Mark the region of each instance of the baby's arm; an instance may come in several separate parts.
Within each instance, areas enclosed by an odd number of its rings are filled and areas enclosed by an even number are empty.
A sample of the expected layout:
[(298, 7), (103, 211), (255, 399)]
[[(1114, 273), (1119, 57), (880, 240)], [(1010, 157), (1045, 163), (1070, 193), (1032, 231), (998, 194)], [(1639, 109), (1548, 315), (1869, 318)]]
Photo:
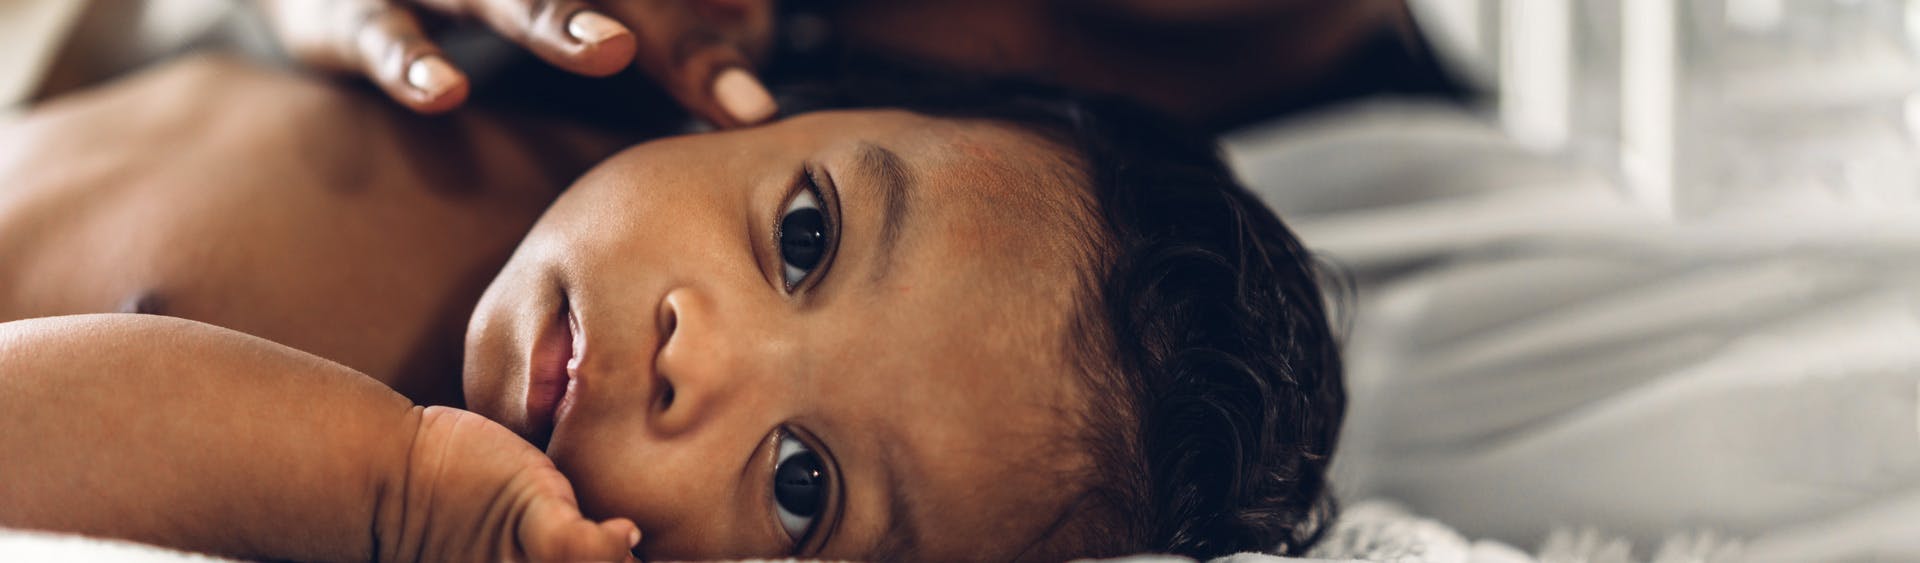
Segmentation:
[(342, 366), (254, 337), (194, 322), (160, 317), (107, 315), (43, 319), (0, 324), (0, 525), (79, 532), (247, 558), (343, 560), (623, 558), (634, 530), (626, 521), (595, 524), (580, 517), (566, 482), (539, 452), (504, 429), (474, 414), (443, 408), (421, 409), (376, 381)]

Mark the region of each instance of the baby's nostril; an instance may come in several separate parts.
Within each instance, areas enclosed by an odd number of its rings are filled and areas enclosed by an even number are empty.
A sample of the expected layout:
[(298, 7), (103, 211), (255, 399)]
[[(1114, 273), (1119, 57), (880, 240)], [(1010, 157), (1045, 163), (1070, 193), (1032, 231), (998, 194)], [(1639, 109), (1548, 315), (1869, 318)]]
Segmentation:
[(675, 398), (675, 388), (669, 383), (663, 383), (664, 388), (660, 394), (659, 401), (659, 409), (665, 411), (671, 407)]

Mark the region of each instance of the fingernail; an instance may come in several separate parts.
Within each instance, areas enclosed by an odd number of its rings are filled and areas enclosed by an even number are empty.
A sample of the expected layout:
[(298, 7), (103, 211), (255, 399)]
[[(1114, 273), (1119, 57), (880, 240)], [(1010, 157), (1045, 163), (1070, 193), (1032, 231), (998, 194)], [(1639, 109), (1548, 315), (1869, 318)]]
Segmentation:
[(776, 109), (775, 103), (771, 96), (761, 83), (744, 69), (734, 67), (724, 71), (715, 79), (713, 87), (714, 95), (722, 108), (736, 120), (741, 123), (756, 123), (772, 116)]
[(436, 98), (452, 89), (459, 78), (459, 72), (440, 56), (430, 55), (418, 59), (409, 65), (406, 76), (408, 83), (431, 99)]
[(628, 31), (618, 22), (600, 13), (589, 10), (583, 10), (573, 15), (568, 22), (567, 31), (575, 39), (587, 44), (596, 44)]
[(629, 532), (628, 539), (629, 547), (630, 549), (637, 546), (641, 538), (640, 532), (636, 529)]

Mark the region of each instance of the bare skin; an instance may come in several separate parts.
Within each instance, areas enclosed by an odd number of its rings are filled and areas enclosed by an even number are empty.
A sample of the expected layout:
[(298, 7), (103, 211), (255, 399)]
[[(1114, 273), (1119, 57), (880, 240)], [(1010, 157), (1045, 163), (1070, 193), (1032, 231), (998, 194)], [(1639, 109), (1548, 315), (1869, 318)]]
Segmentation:
[[(822, 3), (834, 34), (849, 46), (983, 72), (1017, 74), (1070, 87), (1131, 97), (1201, 127), (1223, 130), (1262, 117), (1251, 110), (1315, 86), (1356, 46), (1387, 29), (1413, 30), (1405, 0), (844, 0)], [(319, 67), (365, 75), (401, 104), (426, 113), (457, 107), (467, 93), (467, 80), (445, 64), (430, 36), (421, 32), (416, 14), (463, 15), (564, 70), (601, 77), (631, 63), (665, 90), (692, 115), (722, 128), (762, 122), (775, 106), (748, 71), (765, 62), (776, 37), (775, 2), (768, 0), (663, 0), (648, 2), (565, 0), (353, 0), (326, 2), (263, 1), (285, 46), (299, 59)], [(447, 70), (419, 75), (437, 83), (410, 83), (414, 66)], [(589, 28), (573, 25), (581, 21), (599, 22)]]
[[(736, 133), (647, 144), (609, 159), (541, 218), (566, 181), (622, 143), (473, 113), (430, 123), (363, 96), (221, 61), (194, 61), (49, 105), (0, 136), (0, 320), (109, 311), (161, 312), (230, 328), (136, 315), (0, 323), (0, 413), (14, 413), (0, 436), (0, 481), (29, 485), (0, 490), (0, 524), (74, 530), (258, 558), (441, 560), (613, 558), (638, 523), (641, 556), (684, 558), (795, 554), (833, 558), (1056, 559), (1073, 555), (1050, 531), (1072, 505), (1086, 457), (1070, 445), (1085, 397), (1062, 350), (1078, 282), (1071, 175), (1053, 147), (1001, 127), (879, 111), (806, 116)], [(986, 71), (1052, 75), (1071, 85), (1132, 95), (1199, 123), (1312, 77), (1398, 2), (1087, 3), (1081, 10), (1117, 10), (1095, 27), (1059, 19), (1077, 3), (921, 3), (900, 12), (870, 2), (840, 20), (854, 40)], [(832, 263), (791, 281), (774, 229), (808, 169), (831, 179)], [(814, 506), (797, 515), (770, 483), (801, 449), (824, 459)], [(1248, 25), (1182, 52), (1112, 49), (1210, 30), (1225, 22), (1287, 22), (1312, 34)], [(888, 211), (872, 148), (885, 149), (911, 183), (912, 214)], [(129, 507), (169, 506), (202, 518), (123, 518)], [(906, 217), (895, 244), (881, 244), (887, 215)], [(455, 409), (420, 410), (414, 403), (467, 404), (492, 422)], [(998, 34), (956, 38), (970, 21)], [(408, 401), (365, 383), (365, 375), (405, 394)]]
[(913, 1), (855, 0), (840, 3), (832, 17), (849, 42), (879, 52), (907, 55), (977, 72), (1024, 75), (1078, 89), (1127, 96), (1201, 128), (1230, 129), (1245, 110), (1312, 86), (1362, 40), (1382, 29), (1409, 29), (1411, 20), (1404, 0), (925, 0)]
[(148, 315), (81, 315), (0, 323), (0, 453), (0, 483), (0, 526), (48, 529), (127, 539), (247, 559), (327, 561), (609, 561), (626, 559), (639, 534), (629, 520), (589, 521), (581, 516), (566, 480), (541, 453), (503, 428), (472, 413), (445, 407), (418, 407), (363, 374), (265, 340), (191, 321)]
[[(1071, 444), (1086, 395), (1065, 352), (1080, 276), (1078, 177), (1055, 146), (1004, 126), (881, 111), (815, 113), (741, 131), (654, 141), (609, 157), (553, 203), (539, 166), (484, 120), (471, 125), (482, 174), (449, 185), (377, 150), (331, 154), (324, 149), (389, 142), (395, 121), (354, 122), (356, 103), (329, 90), (219, 62), (192, 62), (50, 108), (10, 134), (0, 208), (6, 318), (111, 311), (132, 296), (159, 295), (150, 308), (247, 332), (143, 315), (0, 323), (0, 411), (21, 416), (0, 434), (1, 479), (26, 484), (0, 496), (0, 525), (77, 530), (256, 558), (462, 559), (600, 553), (638, 523), (649, 559), (798, 555), (832, 558), (1055, 559), (1072, 554), (1051, 532), (1073, 502), (1086, 457)], [(819, 262), (796, 265), (778, 236), (804, 193), (826, 217)], [(798, 449), (821, 459), (809, 509), (774, 495), (773, 478)], [(426, 410), (353, 381), (361, 372), (416, 397), (458, 396), (492, 423)], [(329, 525), (307, 531), (295, 516), (259, 507), (289, 486), (306, 486)], [(435, 343), (465, 335), (465, 372), (410, 371), (409, 357), (440, 358)], [(168, 505), (215, 517), (124, 522), (124, 507)], [(456, 459), (481, 475), (418, 475), (424, 459)], [(561, 395), (534, 400), (538, 374), (560, 374)], [(304, 143), (305, 133), (345, 135), (350, 144)], [(213, 80), (240, 80), (219, 95), (203, 87)], [(433, 552), (474, 543), (482, 552)], [(365, 424), (329, 424), (331, 412)], [(55, 396), (68, 407), (39, 408)]]
[(600, 136), (473, 113), (429, 121), (357, 91), (221, 59), (191, 59), (42, 106), (26, 119), (0, 132), (0, 321), (67, 314), (134, 312), (167, 314), (232, 328), (324, 357), (370, 375), (424, 404), (458, 404), (459, 394), (444, 383), (459, 374), (462, 329), (481, 292), (540, 213), (571, 179), (621, 144)]
[[(632, 148), (606, 161), (568, 191), (534, 229), (483, 299), (468, 333), (467, 395), (470, 407), (536, 441), (572, 479), (589, 514), (632, 518), (647, 534), (641, 551), (654, 558), (758, 557), (788, 553), (830, 559), (979, 560), (1056, 559), (1072, 555), (1047, 531), (1080, 489), (1073, 478), (1088, 460), (1074, 440), (1086, 393), (1065, 350), (1079, 291), (1081, 188), (1056, 147), (1000, 125), (930, 118), (898, 110), (809, 113), (753, 129), (662, 140)], [(826, 483), (819, 512), (784, 525), (770, 487), (786, 440), (824, 461)], [(795, 265), (775, 244), (785, 211), (814, 202), (826, 213), (829, 251), (813, 266)], [(538, 392), (548, 378), (569, 384), (564, 398)]]
[(1163, 111), (1188, 125), (1221, 132), (1263, 117), (1257, 110), (1324, 82), (1346, 55), (1385, 29), (1413, 37), (1414, 23), (1405, 0), (850, 0), (829, 3), (835, 9), (828, 16), (848, 43), (874, 52), (905, 55), (975, 72), (1015, 74), (1076, 89), (1123, 96)]

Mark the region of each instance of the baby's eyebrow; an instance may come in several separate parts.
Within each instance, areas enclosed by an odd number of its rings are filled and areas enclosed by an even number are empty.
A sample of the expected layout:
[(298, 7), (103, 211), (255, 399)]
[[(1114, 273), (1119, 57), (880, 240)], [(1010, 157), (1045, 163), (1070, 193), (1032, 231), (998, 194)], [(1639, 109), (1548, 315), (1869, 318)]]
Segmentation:
[(872, 278), (876, 283), (886, 277), (899, 239), (902, 226), (910, 212), (909, 202), (912, 197), (913, 178), (899, 155), (885, 147), (868, 142), (863, 142), (858, 145), (856, 159), (863, 174), (878, 180), (884, 208), (876, 256), (877, 263)]

